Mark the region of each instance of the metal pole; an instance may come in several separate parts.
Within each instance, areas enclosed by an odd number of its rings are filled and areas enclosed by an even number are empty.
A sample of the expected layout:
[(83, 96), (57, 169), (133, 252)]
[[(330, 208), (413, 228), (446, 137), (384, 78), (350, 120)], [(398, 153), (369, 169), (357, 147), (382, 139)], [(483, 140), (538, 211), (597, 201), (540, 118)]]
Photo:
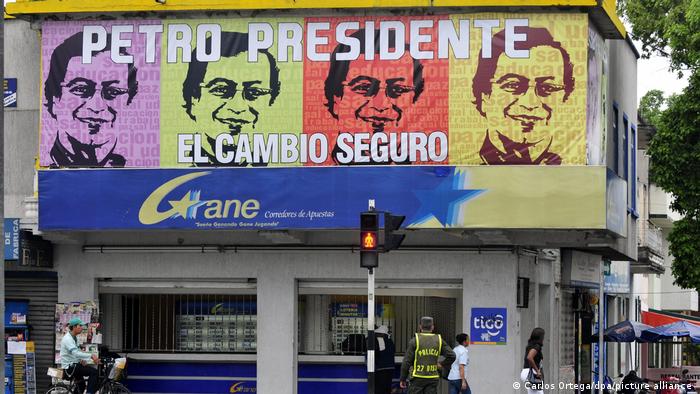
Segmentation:
[(375, 394), (375, 333), (374, 329), (375, 325), (375, 304), (374, 295), (375, 289), (374, 270), (370, 267), (368, 270), (368, 325), (367, 348), (367, 360), (368, 382), (368, 394)]
[[(368, 394), (375, 394), (375, 333), (374, 329), (375, 325), (375, 287), (374, 268), (368, 268), (368, 324), (367, 347), (367, 370), (368, 374), (367, 385)], [(371, 212), (375, 210), (375, 200), (371, 198), (368, 202), (368, 208)]]
[(605, 328), (603, 326), (605, 309), (604, 306), (605, 302), (604, 293), (604, 261), (601, 259), (600, 268), (599, 287), (598, 318), (598, 390), (598, 394), (603, 394), (603, 380), (604, 382), (603, 360), (604, 348), (603, 350), (604, 337), (603, 333)]

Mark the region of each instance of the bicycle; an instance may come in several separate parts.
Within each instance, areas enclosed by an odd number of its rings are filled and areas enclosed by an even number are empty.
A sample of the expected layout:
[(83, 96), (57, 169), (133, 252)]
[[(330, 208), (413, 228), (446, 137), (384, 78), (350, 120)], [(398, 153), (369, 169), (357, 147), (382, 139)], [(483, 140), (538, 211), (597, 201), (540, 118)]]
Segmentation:
[[(128, 388), (118, 381), (120, 377), (118, 373), (114, 370), (115, 358), (109, 357), (101, 357), (98, 367), (98, 377), (97, 390), (102, 394), (132, 394)], [(82, 394), (79, 390), (78, 377), (73, 376), (68, 381), (62, 379), (55, 383), (49, 388), (46, 394)], [(49, 375), (54, 376), (50, 372)]]

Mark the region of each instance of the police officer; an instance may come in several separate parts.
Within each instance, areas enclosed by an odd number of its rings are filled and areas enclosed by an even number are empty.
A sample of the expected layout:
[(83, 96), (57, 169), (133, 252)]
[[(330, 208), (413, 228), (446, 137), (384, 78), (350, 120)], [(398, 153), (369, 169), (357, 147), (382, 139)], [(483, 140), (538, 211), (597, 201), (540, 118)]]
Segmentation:
[[(404, 390), (407, 386), (407, 380), (410, 379), (409, 394), (437, 394), (437, 388), (443, 364), (451, 367), (456, 358), (455, 354), (448, 344), (442, 340), (441, 335), (433, 333), (434, 325), (432, 317), (422, 317), (420, 323), (420, 333), (416, 333), (414, 338), (410, 340), (403, 361), (401, 369), (400, 386)], [(438, 360), (440, 356), (446, 357), (440, 364)]]

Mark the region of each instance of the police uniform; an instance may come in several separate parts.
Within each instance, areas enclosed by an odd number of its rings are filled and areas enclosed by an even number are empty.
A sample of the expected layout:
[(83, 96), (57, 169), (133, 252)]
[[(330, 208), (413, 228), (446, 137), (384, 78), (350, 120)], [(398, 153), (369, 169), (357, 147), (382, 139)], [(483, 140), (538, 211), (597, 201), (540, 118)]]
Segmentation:
[(409, 380), (409, 394), (437, 394), (437, 388), (441, 372), (438, 366), (438, 360), (440, 356), (446, 357), (441, 363), (450, 367), (456, 358), (455, 354), (448, 344), (444, 342), (439, 334), (427, 333), (416, 333), (414, 338), (410, 340), (404, 358), (401, 369), (401, 381)]

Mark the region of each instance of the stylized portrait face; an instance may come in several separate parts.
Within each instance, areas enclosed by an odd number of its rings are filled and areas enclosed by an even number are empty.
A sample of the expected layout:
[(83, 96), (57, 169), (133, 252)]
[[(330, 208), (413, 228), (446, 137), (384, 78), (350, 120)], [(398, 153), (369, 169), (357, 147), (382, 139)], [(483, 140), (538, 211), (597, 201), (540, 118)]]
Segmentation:
[[(46, 128), (45, 132), (52, 142), (49, 152), (52, 166), (63, 167), (122, 167), (126, 165), (126, 159), (118, 146), (118, 138), (121, 132), (128, 133), (126, 110), (138, 92), (137, 68), (132, 63), (120, 64), (113, 62), (109, 51), (111, 38), (107, 36), (105, 49), (94, 53), (89, 63), (82, 64), (83, 33), (76, 33), (66, 39), (52, 51), (48, 68), (48, 74), (44, 84), (44, 91), (46, 114), (42, 127)], [(120, 55), (128, 55), (127, 50), (121, 49)]]
[(54, 97), (52, 110), (58, 125), (60, 139), (64, 146), (70, 146), (69, 142), (64, 140), (67, 134), (84, 144), (99, 148), (103, 147), (111, 149), (116, 138), (115, 125), (120, 112), (129, 104), (129, 86), (128, 82), (129, 70), (127, 65), (115, 65), (110, 58), (110, 52), (101, 52), (92, 58), (92, 64), (81, 64), (81, 57), (72, 57), (68, 63), (64, 79), (60, 85), (61, 92), (60, 97)]
[[(200, 62), (196, 60), (196, 47), (193, 51), (192, 57), (183, 86), (184, 108), (191, 119), (197, 123), (197, 130), (213, 138), (222, 133), (237, 135), (242, 132), (253, 132), (258, 121), (273, 104), (280, 91), (279, 71), (274, 58), (270, 53), (264, 50), (258, 51), (257, 62), (248, 62), (248, 34), (236, 32), (221, 32), (221, 58), (214, 62)], [(210, 37), (206, 43), (207, 47), (212, 44)]]
[(557, 138), (555, 129), (562, 126), (553, 124), (552, 119), (559, 106), (566, 101), (574, 89), (573, 67), (568, 53), (559, 42), (555, 41), (547, 29), (542, 28), (524, 27), (520, 33), (526, 34), (527, 40), (516, 43), (516, 50), (529, 50), (529, 58), (512, 58), (505, 54), (505, 32), (501, 31), (494, 36), (492, 54), (491, 58), (485, 58), (480, 54), (478, 68), (472, 82), (474, 101), (477, 109), (486, 120), (488, 125), (484, 144), (480, 152), (482, 159), (488, 164), (561, 164), (559, 153), (550, 151), (553, 140)]
[(416, 89), (413, 85), (413, 61), (410, 56), (406, 55), (399, 60), (392, 62), (391, 67), (386, 67), (386, 62), (380, 63), (376, 60), (367, 60), (362, 54), (359, 59), (350, 62), (347, 75), (342, 84), (344, 92), (343, 97), (336, 100), (336, 106), (340, 121), (349, 117), (360, 120), (371, 126), (371, 130), (379, 132), (397, 126), (405, 110), (413, 103)]
[[(372, 60), (366, 58), (364, 43), (365, 30), (359, 30), (350, 36), (356, 38), (361, 42), (359, 58), (351, 61), (336, 60), (336, 54), (350, 52), (350, 48), (344, 45), (337, 45), (331, 57), (331, 63), (324, 87), (327, 101), (326, 105), (332, 117), (338, 120), (344, 130), (372, 132), (382, 132), (398, 128), (406, 110), (416, 102), (424, 89), (423, 70), (422, 64), (410, 56), (408, 48), (399, 60), (380, 60), (377, 52)], [(379, 51), (379, 31), (375, 35), (375, 52)], [(389, 48), (395, 48), (394, 35), (389, 35)]]
[(242, 131), (252, 131), (261, 115), (270, 105), (271, 96), (273, 92), (270, 85), (270, 64), (265, 56), (259, 56), (257, 63), (248, 63), (247, 52), (242, 52), (233, 57), (222, 57), (219, 61), (208, 64), (202, 81), (199, 85), (201, 97), (192, 101), (191, 114), (195, 117), (198, 124), (204, 124), (204, 130), (213, 130), (228, 131), (233, 134), (237, 134)]
[[(511, 59), (504, 54), (499, 57), (496, 71), (491, 81), (492, 85), (491, 94), (483, 97), (482, 108), (488, 121), (489, 130), (497, 132), (514, 142), (518, 142), (534, 144), (543, 144), (545, 148), (550, 139), (554, 137), (549, 127), (553, 112), (557, 106), (564, 101), (565, 92), (563, 67), (555, 67), (539, 66), (530, 59)], [(530, 50), (530, 58), (541, 59), (560, 59), (556, 64), (563, 64), (561, 53), (557, 49), (546, 46), (538, 46)]]

